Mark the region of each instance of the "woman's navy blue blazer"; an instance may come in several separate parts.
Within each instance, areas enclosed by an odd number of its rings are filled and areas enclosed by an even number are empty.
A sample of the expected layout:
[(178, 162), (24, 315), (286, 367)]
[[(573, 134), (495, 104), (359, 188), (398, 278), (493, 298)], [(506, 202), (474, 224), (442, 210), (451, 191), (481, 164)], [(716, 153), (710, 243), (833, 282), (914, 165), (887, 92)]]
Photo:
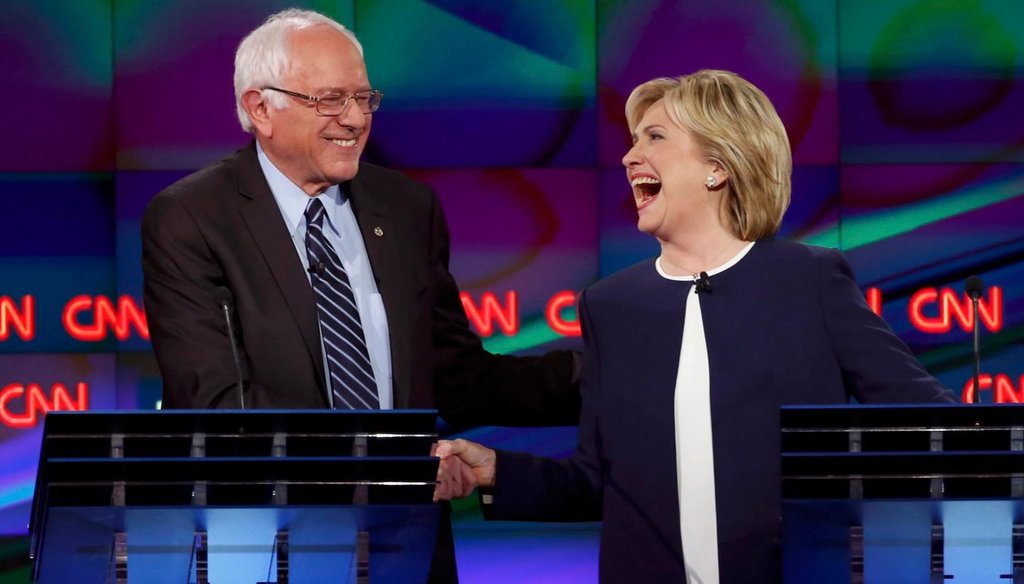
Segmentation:
[[(780, 406), (788, 404), (846, 404), (851, 397), (862, 403), (955, 401), (954, 396), (922, 367), (908, 348), (868, 306), (842, 254), (831, 249), (773, 240), (759, 241), (738, 263), (711, 278), (711, 291), (700, 295), (711, 378), (711, 407), (721, 583), (726, 584), (774, 582), (780, 579)], [(580, 295), (578, 309), (586, 347), (582, 380), (583, 404), (578, 449), (571, 459), (561, 461), (499, 451), (493, 503), (484, 508), (488, 518), (564, 521), (601, 519), (600, 578), (603, 583), (685, 582), (680, 534), (674, 437), (674, 395), (684, 320), (685, 299), (693, 283), (662, 278), (650, 259), (595, 283)]]

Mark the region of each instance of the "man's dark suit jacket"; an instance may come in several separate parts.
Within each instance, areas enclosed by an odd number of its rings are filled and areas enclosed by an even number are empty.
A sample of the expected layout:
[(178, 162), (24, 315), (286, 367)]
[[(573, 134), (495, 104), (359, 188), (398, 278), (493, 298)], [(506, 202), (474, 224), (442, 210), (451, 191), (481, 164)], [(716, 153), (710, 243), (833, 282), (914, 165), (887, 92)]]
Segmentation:
[[(326, 408), (328, 404), (315, 298), (285, 223), (261, 169), (254, 143), (230, 156), (175, 183), (157, 195), (147, 207), (142, 222), (145, 305), (153, 346), (164, 381), (163, 408), (235, 408), (238, 403), (231, 346), (217, 296), (218, 287), (231, 290), (243, 357), (246, 408)], [(389, 327), (395, 409), (437, 407), (447, 422), (456, 425), (569, 425), (578, 421), (579, 395), (572, 382), (573, 355), (558, 351), (540, 357), (518, 358), (488, 354), (468, 326), (455, 281), (449, 271), (449, 233), (438, 198), (430, 188), (393, 171), (362, 162), (358, 174), (346, 186), (385, 308)], [(435, 563), (435, 581), (454, 580), (454, 559), (448, 522), (444, 520)], [(438, 561), (452, 564), (438, 570)], [(450, 569), (450, 577), (436, 577)]]
[[(781, 508), (779, 406), (786, 404), (845, 404), (852, 394), (859, 402), (951, 402), (953, 395), (923, 369), (904, 343), (869, 308), (840, 252), (787, 242), (761, 240), (736, 264), (711, 278), (712, 290), (699, 295), (708, 353), (720, 572), (722, 584), (765, 584), (780, 578), (779, 524)], [(600, 581), (642, 583), (685, 582), (680, 530), (674, 433), (674, 398), (686, 303), (693, 284), (660, 277), (651, 259), (591, 285), (580, 297), (579, 312), (586, 346), (582, 379), (583, 404), (578, 451), (570, 461), (558, 461), (499, 451), (493, 505), (486, 509), (490, 518), (534, 520), (590, 520), (603, 517), (600, 554)]]

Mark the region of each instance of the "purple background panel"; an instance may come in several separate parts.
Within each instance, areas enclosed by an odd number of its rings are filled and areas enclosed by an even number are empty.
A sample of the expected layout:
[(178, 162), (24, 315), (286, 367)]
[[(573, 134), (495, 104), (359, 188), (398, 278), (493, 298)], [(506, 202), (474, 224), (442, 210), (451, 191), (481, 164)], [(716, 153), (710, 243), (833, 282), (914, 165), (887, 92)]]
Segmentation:
[[(119, 169), (175, 170), (200, 168), (220, 158), (246, 142), (248, 138), (237, 121), (232, 80), (234, 53), (242, 38), (271, 14), (297, 3), (280, 0), (255, 0), (242, 3), (210, 2), (199, 0), (164, 2), (159, 0), (131, 1), (118, 1), (114, 14), (115, 48), (117, 82), (114, 86), (116, 111), (117, 165)], [(306, 2), (310, 7), (326, 13), (347, 24), (353, 22), (352, 1)]]
[(412, 172), (412, 176), (434, 187), (441, 198), (451, 232), (453, 258), (451, 268), (463, 290), (470, 292), (518, 290), (524, 307), (541, 309), (549, 296), (563, 289), (578, 290), (596, 277), (597, 254), (595, 185), (596, 173), (589, 169), (496, 169), (492, 170), (441, 170)]
[(842, 176), (844, 231), (844, 248), (863, 283), (904, 289), (958, 282), (981, 269), (1021, 261), (1024, 245), (1024, 235), (1019, 220), (1024, 216), (1024, 164), (961, 164), (954, 165), (844, 165)]
[(843, 161), (862, 163), (945, 163), (1024, 159), (1024, 117), (1018, 115), (1024, 102), (1024, 39), (1019, 32), (1024, 28), (1024, 3), (1008, 1), (934, 2), (898, 0), (872, 5), (852, 0), (839, 1), (839, 44), (840, 92), (843, 109), (841, 132)]
[(591, 0), (552, 0), (544, 3), (542, 12), (532, 0), (514, 0), (486, 3), (457, 0), (389, 0), (356, 2), (357, 31), (365, 48), (370, 81), (385, 93), (384, 103), (374, 119), (374, 135), (368, 147), (368, 158), (391, 166), (410, 168), (524, 166), (581, 166), (594, 164), (596, 149), (595, 101), (596, 63), (594, 36), (595, 7)]
[(787, 127), (796, 163), (811, 164), (835, 163), (838, 159), (835, 43), (836, 33), (835, 5), (812, 1), (773, 3), (763, 0), (743, 0), (729, 3), (683, 2), (649, 0), (625, 3), (603, 0), (598, 3), (599, 87), (599, 157), (601, 166), (616, 166), (629, 143), (623, 112), (626, 99), (634, 87), (655, 77), (674, 77), (707, 68), (727, 69), (740, 74), (762, 89), (771, 99)]
[(0, 22), (0, 51), (5, 89), (0, 96), (0, 128), (4, 128), (4, 143), (0, 147), (0, 172), (24, 171), (109, 171), (113, 169), (114, 155), (113, 108), (110, 90), (113, 76), (111, 5), (110, 1), (57, 0), (42, 2), (31, 0), (8, 0), (3, 4)]

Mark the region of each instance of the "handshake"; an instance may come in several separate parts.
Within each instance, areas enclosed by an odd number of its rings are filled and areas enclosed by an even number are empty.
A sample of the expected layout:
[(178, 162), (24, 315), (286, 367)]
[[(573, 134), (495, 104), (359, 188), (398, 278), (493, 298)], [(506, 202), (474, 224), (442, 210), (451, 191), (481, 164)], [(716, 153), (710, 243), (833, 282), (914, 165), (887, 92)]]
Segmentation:
[(469, 496), (478, 487), (489, 488), (494, 486), (496, 455), (495, 451), (480, 444), (462, 439), (450, 440), (441, 440), (432, 447), (431, 455), (440, 458), (435, 490), (433, 498), (434, 502)]

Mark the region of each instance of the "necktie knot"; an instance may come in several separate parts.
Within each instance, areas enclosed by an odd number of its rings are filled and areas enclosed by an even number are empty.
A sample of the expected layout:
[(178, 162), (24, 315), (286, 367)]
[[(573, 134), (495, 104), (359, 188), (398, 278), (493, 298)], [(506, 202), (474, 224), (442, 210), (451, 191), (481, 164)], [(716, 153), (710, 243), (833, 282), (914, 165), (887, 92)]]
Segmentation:
[(313, 198), (307, 206), (305, 214), (307, 225), (321, 225), (322, 223), (325, 210), (323, 203), (317, 198)]

